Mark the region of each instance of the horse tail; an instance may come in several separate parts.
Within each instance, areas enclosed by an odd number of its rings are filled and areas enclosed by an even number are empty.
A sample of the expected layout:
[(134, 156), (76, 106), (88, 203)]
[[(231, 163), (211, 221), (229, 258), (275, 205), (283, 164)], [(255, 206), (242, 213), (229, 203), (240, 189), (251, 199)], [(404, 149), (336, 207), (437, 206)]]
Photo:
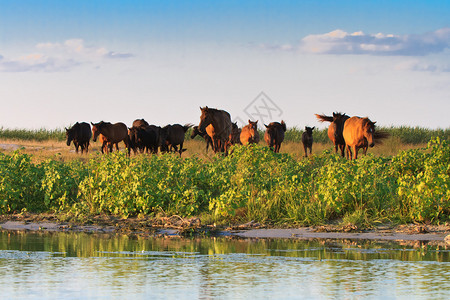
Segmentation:
[(194, 126), (195, 125), (188, 123), (190, 124), (185, 124), (183, 127), (185, 133), (186, 133), (188, 129)]
[(375, 143), (381, 144), (383, 139), (385, 139), (389, 137), (390, 135), (390, 133), (386, 131), (381, 130), (379, 131), (375, 131), (373, 135), (373, 139), (377, 142)]
[(282, 119), (281, 124), (282, 127), (284, 132), (286, 132), (287, 128), (286, 129), (286, 124)]
[(329, 116), (316, 114), (315, 115), (320, 122), (333, 122), (333, 116)]

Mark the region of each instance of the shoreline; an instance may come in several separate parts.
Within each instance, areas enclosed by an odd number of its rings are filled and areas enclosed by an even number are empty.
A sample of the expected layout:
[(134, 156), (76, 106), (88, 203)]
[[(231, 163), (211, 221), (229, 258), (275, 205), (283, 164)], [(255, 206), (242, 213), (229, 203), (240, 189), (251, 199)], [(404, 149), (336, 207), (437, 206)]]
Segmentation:
[(428, 243), (444, 246), (450, 246), (450, 225), (418, 225), (414, 224), (393, 226), (381, 225), (373, 229), (365, 230), (354, 230), (330, 225), (324, 226), (288, 228), (265, 228), (259, 224), (251, 222), (233, 227), (227, 228), (218, 228), (210, 226), (176, 226), (167, 224), (153, 225), (141, 220), (113, 220), (109, 222), (101, 222), (97, 224), (79, 224), (46, 219), (40, 220), (33, 220), (29, 218), (17, 219), (17, 216), (1, 216), (0, 223), (0, 231), (48, 232), (80, 232), (102, 234), (116, 234), (143, 235), (153, 237), (184, 237), (186, 232), (203, 236), (221, 236), (234, 238), (255, 239), (288, 239), (309, 240), (313, 239), (328, 240), (351, 240), (355, 241), (368, 240), (376, 241), (409, 242), (415, 243), (419, 242)]

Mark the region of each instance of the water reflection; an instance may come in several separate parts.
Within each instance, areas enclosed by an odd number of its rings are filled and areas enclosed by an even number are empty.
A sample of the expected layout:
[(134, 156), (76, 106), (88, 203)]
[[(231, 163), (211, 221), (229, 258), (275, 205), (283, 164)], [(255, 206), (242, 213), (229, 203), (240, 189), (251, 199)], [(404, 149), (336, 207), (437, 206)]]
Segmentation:
[(450, 298), (450, 250), (423, 245), (417, 248), (396, 244), (371, 241), (360, 243), (288, 240), (248, 240), (221, 238), (178, 239), (99, 235), (82, 233), (53, 233), (31, 234), (20, 232), (6, 232), (0, 234), (0, 288), (6, 298), (105, 298), (134, 298), (138, 299), (159, 298), (195, 299), (202, 298), (348, 298), (371, 297), (390, 298), (415, 296), (430, 298)]

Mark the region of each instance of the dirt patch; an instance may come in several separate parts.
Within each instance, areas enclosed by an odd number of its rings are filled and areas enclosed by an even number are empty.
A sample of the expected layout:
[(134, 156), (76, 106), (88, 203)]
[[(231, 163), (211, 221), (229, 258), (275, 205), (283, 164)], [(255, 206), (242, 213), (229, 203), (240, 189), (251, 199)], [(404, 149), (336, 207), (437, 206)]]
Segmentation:
[(0, 145), (0, 149), (4, 150), (13, 151), (17, 150), (23, 147), (24, 146), (21, 146), (17, 144), (7, 144), (1, 143)]

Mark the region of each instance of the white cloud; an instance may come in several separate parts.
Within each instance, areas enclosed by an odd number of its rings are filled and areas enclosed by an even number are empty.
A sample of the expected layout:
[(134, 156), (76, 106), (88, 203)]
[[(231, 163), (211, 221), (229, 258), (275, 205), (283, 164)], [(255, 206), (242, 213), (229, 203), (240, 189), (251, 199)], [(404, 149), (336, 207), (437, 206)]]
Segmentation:
[(6, 58), (0, 55), (0, 71), (7, 72), (25, 72), (29, 71), (34, 72), (52, 72), (69, 71), (78, 66), (82, 65), (93, 64), (97, 67), (109, 59), (125, 59), (135, 56), (130, 53), (120, 53), (109, 50), (103, 47), (86, 46), (82, 39), (71, 39), (60, 43), (40, 43), (35, 46), (36, 52), (14, 58)]
[(448, 64), (445, 65), (433, 63), (429, 63), (416, 60), (410, 60), (408, 61), (404, 61), (399, 63), (394, 66), (394, 69), (400, 71), (411, 71), (428, 72), (435, 73), (446, 72), (450, 72), (450, 65)]
[(366, 34), (361, 31), (349, 33), (339, 29), (323, 34), (309, 35), (301, 39), (300, 43), (296, 45), (276, 45), (264, 46), (265, 49), (276, 50), (291, 50), (295, 49), (301, 53), (312, 54), (355, 55), (404, 56), (422, 56), (435, 53), (440, 53), (450, 48), (450, 28), (443, 28), (438, 30), (418, 35), (398, 35), (381, 33), (371, 34)]

